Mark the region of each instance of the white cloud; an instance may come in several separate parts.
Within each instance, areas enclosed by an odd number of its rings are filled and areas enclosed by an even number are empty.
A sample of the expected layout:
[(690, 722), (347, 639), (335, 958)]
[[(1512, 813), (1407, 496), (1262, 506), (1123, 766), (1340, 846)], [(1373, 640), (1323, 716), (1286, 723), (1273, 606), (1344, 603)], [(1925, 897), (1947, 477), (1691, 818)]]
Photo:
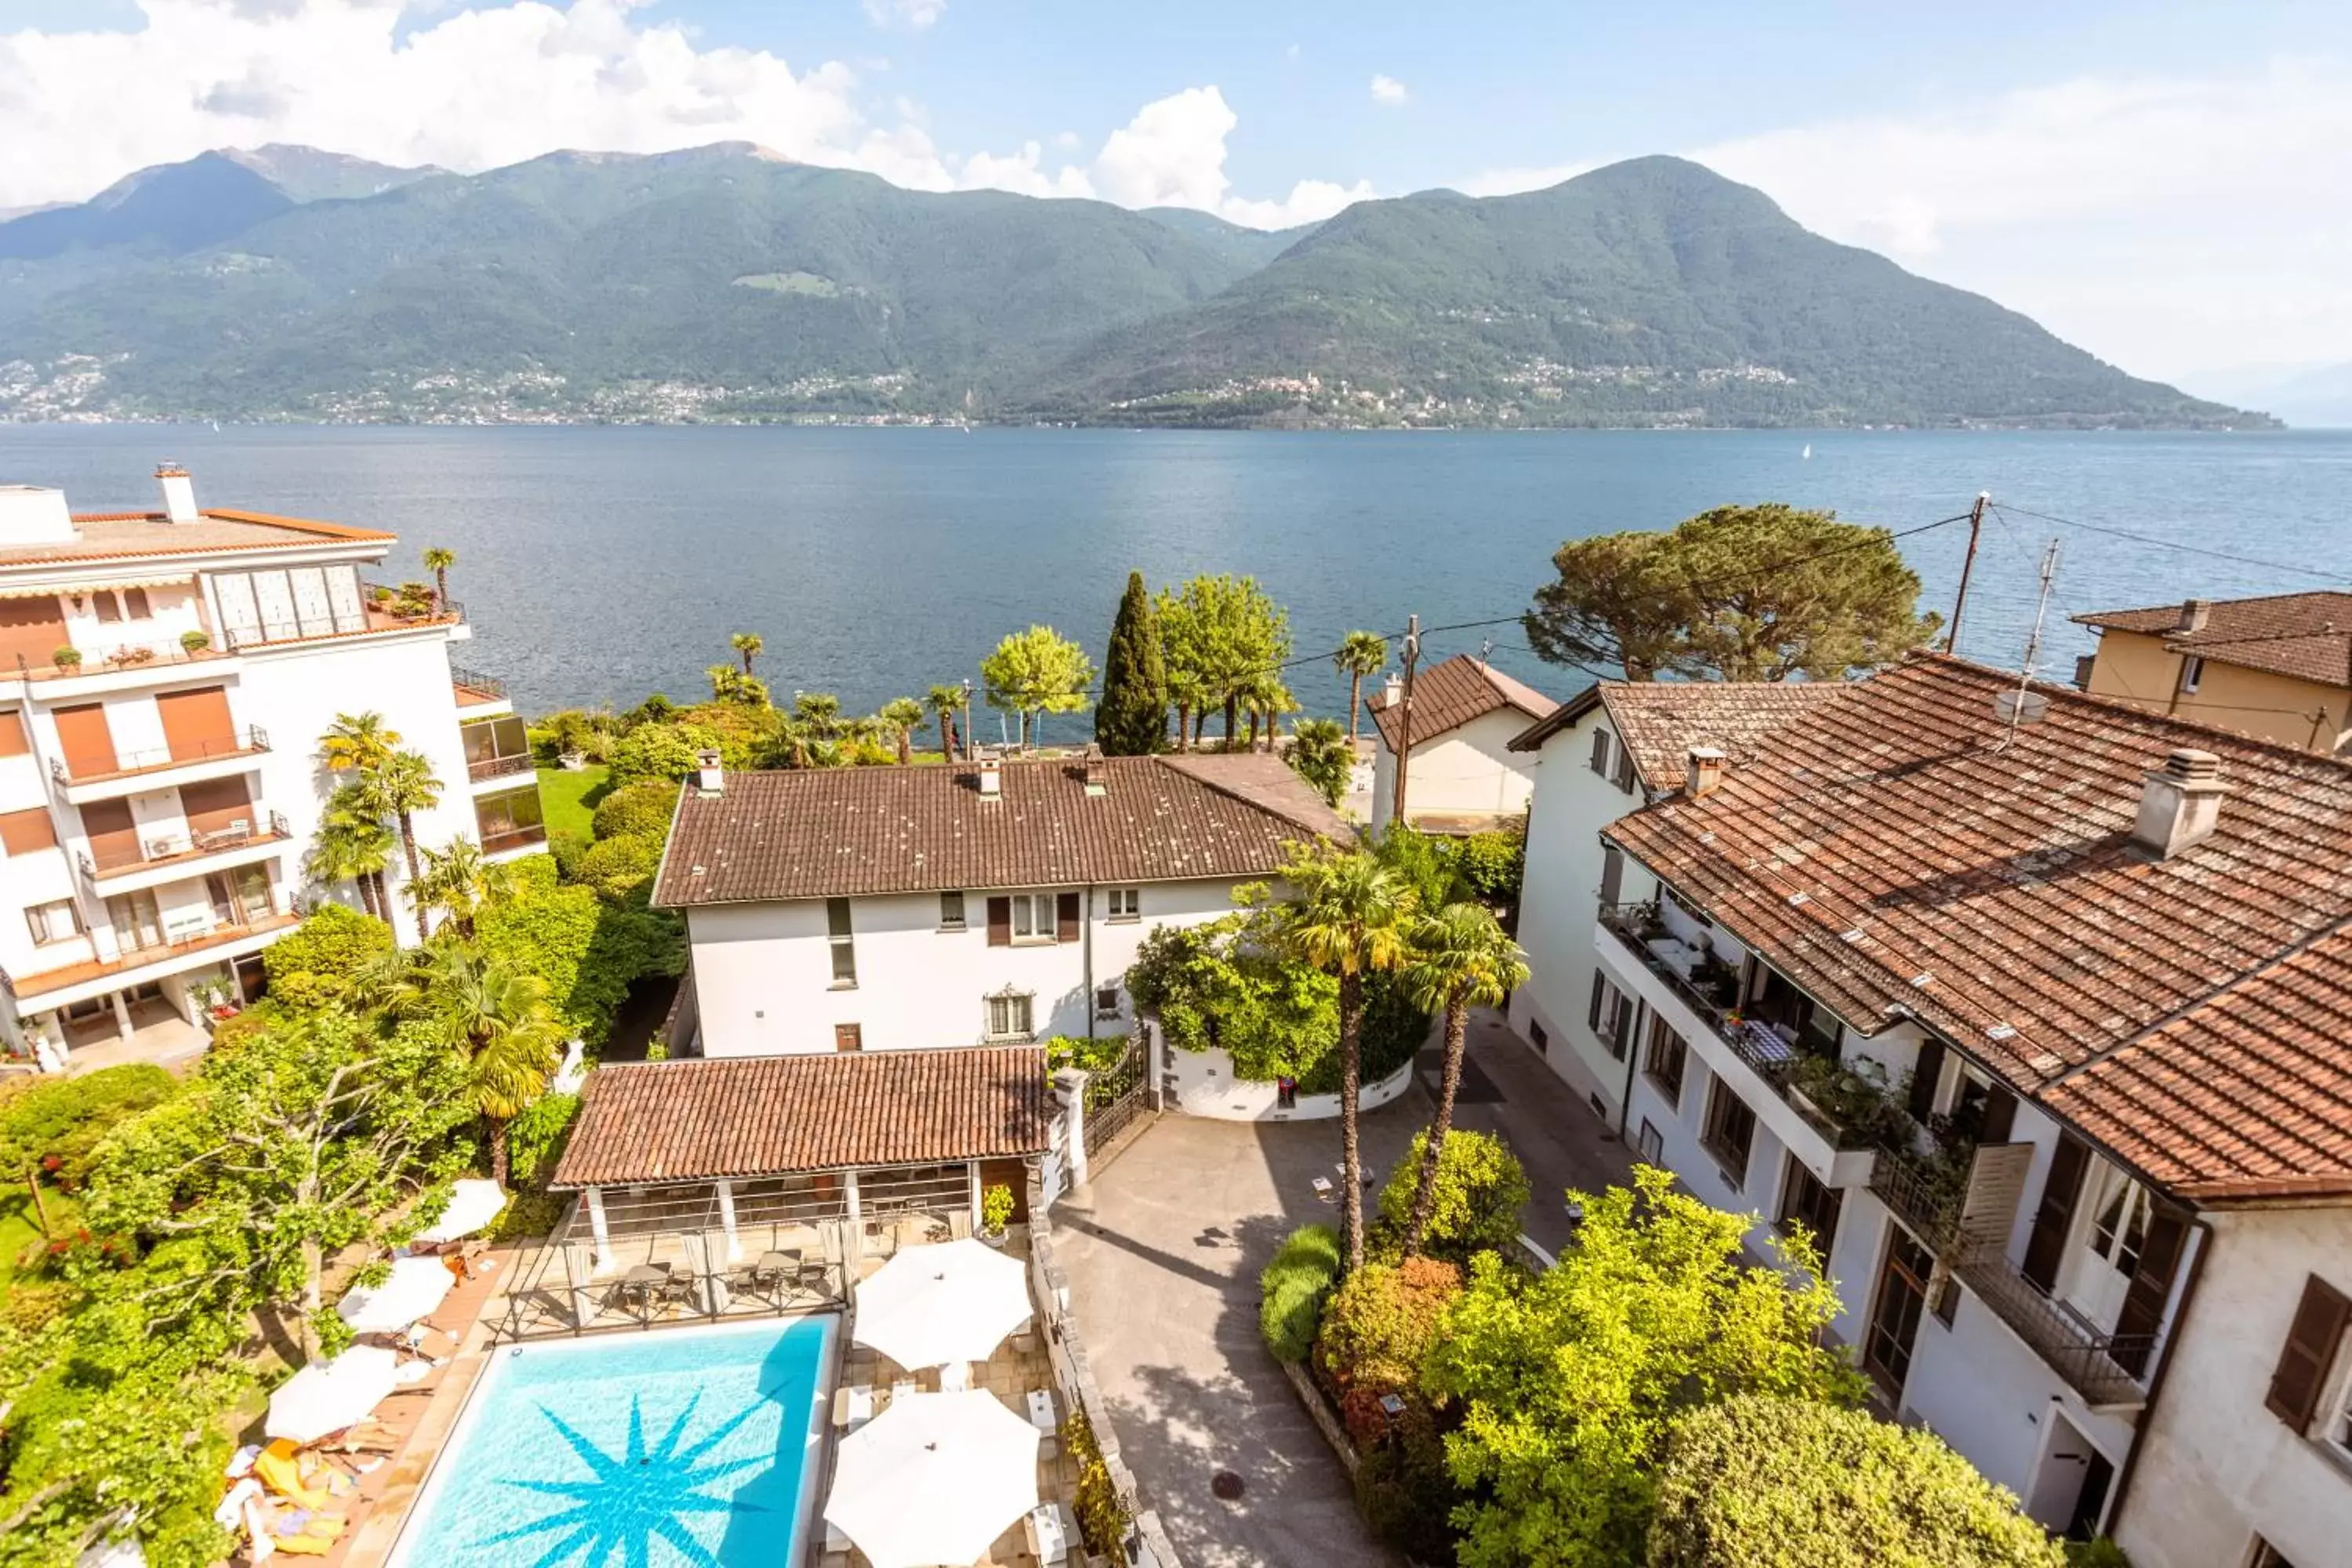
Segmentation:
[(1597, 161), (1587, 161), (1539, 166), (1504, 167), (1484, 171), (1453, 186), (1466, 195), (1481, 197), (1549, 188), (1602, 165)]
[(1402, 82), (1386, 74), (1374, 74), (1370, 79), (1370, 96), (1375, 102), (1384, 106), (1402, 106), (1409, 100), (1408, 89)]
[(1344, 187), (1328, 181), (1303, 180), (1280, 200), (1240, 198), (1229, 195), (1226, 139), (1239, 121), (1215, 85), (1189, 89), (1146, 105), (1128, 126), (1112, 132), (1092, 167), (1093, 185), (1106, 198), (1128, 206), (1176, 205), (1203, 209), (1252, 227), (1283, 227), (1329, 216), (1351, 202), (1373, 195), (1369, 181)]
[(925, 30), (938, 21), (946, 9), (946, 0), (862, 0), (862, 8), (871, 23), (878, 27), (914, 31)]

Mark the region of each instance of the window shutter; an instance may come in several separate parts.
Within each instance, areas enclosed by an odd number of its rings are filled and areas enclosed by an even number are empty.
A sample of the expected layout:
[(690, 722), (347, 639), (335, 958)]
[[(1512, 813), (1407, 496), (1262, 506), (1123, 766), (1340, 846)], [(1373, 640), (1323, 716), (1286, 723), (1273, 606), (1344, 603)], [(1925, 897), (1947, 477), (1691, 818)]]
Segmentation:
[(1593, 734), (1593, 742), (1591, 758), (1591, 769), (1595, 774), (1604, 777), (1609, 776), (1611, 769), (1610, 754), (1611, 734), (1606, 729), (1596, 729)]
[(1983, 1146), (2008, 1143), (2012, 1139), (2017, 1097), (2002, 1085), (1994, 1084), (1990, 1090), (1985, 1103), (1979, 1142)]
[(2159, 1207), (2151, 1215), (2138, 1268), (2131, 1280), (2118, 1315), (2110, 1357), (2135, 1378), (2144, 1375), (2152, 1353), (2185, 1241), (2188, 1222), (2179, 1212)]
[(1077, 892), (1063, 892), (1056, 896), (1056, 935), (1059, 942), (1067, 942), (1078, 941), (1081, 933), (1080, 896)]
[(1930, 1038), (1923, 1043), (1919, 1051), (1910, 1087), (1907, 1109), (1913, 1120), (1924, 1124), (1932, 1112), (1945, 1054), (1945, 1047), (1940, 1040)]
[(986, 900), (987, 931), (987, 944), (991, 946), (1009, 946), (1011, 942), (1011, 909), (1009, 896), (991, 896)]
[(2054, 1287), (2075, 1205), (2079, 1199), (2088, 1156), (2087, 1147), (2070, 1134), (2061, 1131), (2020, 1270), (2027, 1279), (2047, 1293)]
[(1601, 1030), (1602, 1006), (1607, 984), (1603, 976), (1596, 971), (1593, 977), (1589, 1006), (1588, 1026), (1597, 1037)]
[(35, 807), (23, 810), (0, 814), (0, 846), (8, 856), (22, 855), (57, 847), (53, 822), (46, 808)]
[(1617, 749), (1614, 780), (1615, 785), (1622, 793), (1633, 794), (1635, 784), (1635, 771), (1629, 749), (1622, 744)]
[(1599, 902), (1604, 907), (1613, 908), (1622, 901), (1624, 857), (1622, 850), (1613, 844), (1603, 845), (1603, 863)]
[(2352, 1300), (2314, 1274), (2308, 1277), (2266, 1395), (2265, 1406), (2299, 1433), (2307, 1427), (2317, 1407), (2321, 1389), (2352, 1312)]

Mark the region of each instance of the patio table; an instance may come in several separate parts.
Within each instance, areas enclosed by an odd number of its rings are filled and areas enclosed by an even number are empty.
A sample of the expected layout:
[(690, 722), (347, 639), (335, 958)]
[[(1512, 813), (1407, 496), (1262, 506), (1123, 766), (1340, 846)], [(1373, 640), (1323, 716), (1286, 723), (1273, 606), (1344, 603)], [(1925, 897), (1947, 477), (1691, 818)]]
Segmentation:
[(625, 1299), (649, 1299), (669, 1281), (671, 1271), (667, 1264), (647, 1263), (631, 1267), (623, 1277), (621, 1288)]
[(1793, 1046), (1769, 1026), (1749, 1018), (1738, 1026), (1738, 1037), (1750, 1060), (1760, 1066), (1775, 1066), (1794, 1061), (1796, 1053)]
[(1024, 1531), (1031, 1552), (1042, 1565), (1067, 1561), (1068, 1553), (1068, 1536), (1059, 1503), (1045, 1502), (1031, 1511), (1024, 1520)]

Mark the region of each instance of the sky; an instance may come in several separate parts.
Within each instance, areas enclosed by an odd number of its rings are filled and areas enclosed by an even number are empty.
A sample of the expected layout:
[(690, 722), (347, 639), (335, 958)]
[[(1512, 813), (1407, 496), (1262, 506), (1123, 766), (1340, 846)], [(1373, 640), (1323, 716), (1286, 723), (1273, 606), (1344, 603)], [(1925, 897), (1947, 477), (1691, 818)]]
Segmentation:
[(0, 0), (0, 208), (86, 197), (130, 170), (215, 148), (284, 142), (471, 173), (562, 147), (648, 152), (739, 139), (808, 162), (862, 168), (916, 189), (1005, 188), (1034, 195), (1199, 207), (1260, 228), (1324, 218), (1351, 202), (1445, 186), (1485, 196), (1537, 188), (1624, 156), (1677, 153), (1764, 190), (1802, 224), (1938, 279), (1990, 295), (2127, 370), (2168, 380), (2352, 360), (2352, 4), (2069, 0), (1946, 6), (1789, 1), (1778, 5), (1226, 0)]

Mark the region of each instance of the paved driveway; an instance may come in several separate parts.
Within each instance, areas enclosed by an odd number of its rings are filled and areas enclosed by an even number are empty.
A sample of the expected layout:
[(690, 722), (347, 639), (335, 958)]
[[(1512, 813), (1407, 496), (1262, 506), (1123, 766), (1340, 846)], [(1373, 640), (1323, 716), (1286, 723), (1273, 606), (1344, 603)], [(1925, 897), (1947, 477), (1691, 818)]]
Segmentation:
[[(1170, 1116), (1150, 1129), (1087, 1189), (1058, 1206), (1060, 1248), (1092, 1362), (1127, 1458), (1188, 1566), (1402, 1564), (1359, 1521), (1345, 1475), (1259, 1338), (1256, 1276), (1285, 1234), (1311, 1220), (1337, 1224), (1337, 1205), (1316, 1198), (1311, 1179), (1338, 1173), (1338, 1123), (1241, 1124)], [(1458, 1124), (1503, 1132), (1528, 1167), (1536, 1191), (1525, 1219), (1538, 1244), (1556, 1248), (1568, 1232), (1561, 1191), (1622, 1180), (1624, 1155), (1590, 1112), (1497, 1017), (1477, 1019)], [(1367, 1165), (1383, 1176), (1429, 1117), (1430, 1102), (1416, 1092), (1363, 1119)], [(1236, 1503), (1214, 1499), (1210, 1481), (1221, 1468), (1239, 1474), (1246, 1489)]]

